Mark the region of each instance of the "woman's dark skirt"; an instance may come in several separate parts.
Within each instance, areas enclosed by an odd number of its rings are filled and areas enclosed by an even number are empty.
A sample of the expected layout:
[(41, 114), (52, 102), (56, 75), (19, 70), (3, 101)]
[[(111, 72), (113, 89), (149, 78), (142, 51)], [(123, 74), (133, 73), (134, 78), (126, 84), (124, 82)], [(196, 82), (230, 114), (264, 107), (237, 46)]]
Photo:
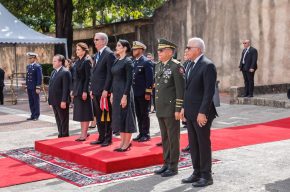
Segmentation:
[(92, 102), (89, 96), (88, 99), (84, 101), (81, 96), (75, 96), (73, 100), (74, 105), (73, 112), (73, 120), (76, 121), (83, 122), (88, 121), (92, 121), (93, 119), (93, 111)]

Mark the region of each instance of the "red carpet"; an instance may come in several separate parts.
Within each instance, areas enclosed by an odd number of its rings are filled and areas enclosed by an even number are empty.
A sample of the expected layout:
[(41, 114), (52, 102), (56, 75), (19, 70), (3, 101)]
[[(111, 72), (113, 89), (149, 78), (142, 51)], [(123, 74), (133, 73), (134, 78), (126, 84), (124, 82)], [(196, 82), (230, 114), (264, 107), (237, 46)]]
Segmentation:
[(57, 177), (56, 176), (46, 173), (36, 168), (30, 166), (23, 162), (21, 162), (14, 160), (10, 158), (1, 158), (0, 161), (0, 188), (9, 186), (14, 185), (26, 183), (42, 180), (44, 180), (49, 179)]
[[(119, 145), (119, 139), (115, 139), (112, 146), (103, 148), (99, 146), (93, 146), (88, 143), (98, 138), (94, 135), (89, 138), (89, 140), (81, 143), (73, 141), (77, 136), (68, 137), (68, 138), (53, 139), (35, 142), (35, 149), (40, 152), (48, 154), (70, 161), (74, 162), (105, 173), (110, 173), (132, 169), (140, 168), (164, 163), (163, 162), (162, 157), (162, 148), (154, 145), (160, 141), (159, 137), (154, 138), (149, 142), (142, 143), (134, 142), (131, 150), (127, 152), (123, 153), (114, 152), (113, 149)], [(233, 148), (250, 145), (276, 141), (290, 139), (290, 118), (283, 119), (265, 123), (212, 130), (212, 146), (214, 151)], [(188, 142), (186, 133), (181, 136), (181, 148), (185, 147)]]
[[(119, 146), (119, 139), (113, 139), (113, 145), (104, 148), (97, 145), (92, 146), (89, 143), (97, 138), (97, 135), (91, 135), (87, 141), (83, 142), (77, 142), (73, 141), (78, 137), (75, 136), (64, 138), (39, 141), (35, 141), (35, 149), (40, 152), (48, 154), (70, 161), (86, 166), (90, 168), (95, 169), (104, 173), (110, 173), (132, 169), (141, 168), (149, 166), (161, 164), (163, 163), (162, 152), (162, 148), (155, 145), (157, 143), (161, 141), (161, 137), (152, 138), (150, 142), (138, 143), (140, 142), (133, 142), (133, 146), (130, 151), (125, 152), (121, 153), (112, 151)], [(187, 144), (187, 137), (182, 135), (183, 141), (182, 147), (185, 147)]]
[(212, 147), (214, 151), (235, 148), (243, 146), (259, 144), (264, 143), (277, 141), (290, 139), (290, 118), (284, 118), (286, 119), (277, 120), (269, 122), (258, 124), (254, 124), (250, 125), (233, 127), (215, 130), (211, 132)]

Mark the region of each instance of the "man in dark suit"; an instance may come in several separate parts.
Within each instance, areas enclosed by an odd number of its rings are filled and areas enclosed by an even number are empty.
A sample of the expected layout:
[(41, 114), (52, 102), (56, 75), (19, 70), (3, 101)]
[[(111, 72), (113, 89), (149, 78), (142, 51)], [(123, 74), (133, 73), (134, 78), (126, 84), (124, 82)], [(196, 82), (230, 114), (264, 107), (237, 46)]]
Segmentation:
[(41, 65), (37, 62), (37, 54), (32, 52), (28, 52), (27, 55), (30, 63), (27, 67), (26, 82), (26, 90), (28, 94), (29, 103), (31, 114), (30, 118), (27, 118), (27, 120), (34, 120), (34, 121), (38, 120), (38, 119), (40, 115), (40, 99), (39, 95), (41, 90), (42, 78), (42, 69)]
[(3, 90), (5, 85), (4, 82), (5, 72), (1, 67), (0, 69), (0, 105), (3, 105), (4, 103), (4, 99)]
[(153, 82), (153, 66), (151, 62), (143, 55), (145, 50), (146, 50), (146, 46), (142, 43), (138, 41), (134, 41), (132, 46), (133, 52), (134, 62), (133, 83), (134, 97), (136, 113), (138, 123), (139, 133), (137, 137), (133, 139), (134, 141), (143, 142), (150, 140), (149, 130), (150, 126), (149, 111), (150, 102), (151, 98)]
[(213, 120), (217, 115), (217, 113), (213, 101), (213, 97), (215, 90), (215, 86), (217, 75), (215, 66), (211, 60), (204, 56), (205, 48), (204, 41), (201, 39), (196, 37), (189, 40), (186, 49), (188, 50), (187, 55), (189, 60), (191, 60), (186, 70), (186, 83), (184, 97), (184, 108), (181, 112), (181, 116), (187, 123), (188, 135), (191, 155), (194, 172), (190, 177), (182, 180), (182, 183), (191, 183), (195, 187), (201, 187), (213, 184), (213, 181), (211, 173), (212, 158), (211, 153), (210, 128)]
[(258, 54), (257, 50), (253, 47), (252, 48), (250, 40), (244, 40), (243, 43), (244, 49), (241, 56), (240, 63), (239, 67), (242, 72), (244, 80), (245, 89), (244, 90), (244, 97), (253, 97), (254, 85), (254, 76), (255, 72), (257, 69), (257, 64)]
[[(95, 46), (98, 52), (95, 54), (91, 76), (91, 91), (90, 93), (93, 100), (93, 106), (96, 112), (97, 125), (99, 134), (99, 138), (95, 141), (91, 142), (92, 145), (100, 144), (103, 147), (111, 145), (112, 141), (112, 136), (111, 119), (110, 120), (112, 108), (110, 103), (109, 98), (112, 80), (111, 68), (116, 59), (114, 54), (107, 45), (108, 41), (108, 36), (104, 33), (95, 33), (94, 40)], [(107, 98), (107, 102), (109, 107), (109, 111), (104, 110), (103, 112), (101, 109), (100, 103), (101, 98)]]
[(54, 70), (51, 75), (49, 83), (48, 102), (49, 105), (52, 106), (55, 116), (58, 129), (58, 137), (65, 137), (69, 136), (69, 110), (70, 96), (71, 76), (70, 72), (64, 67), (65, 61), (65, 57), (62, 55), (57, 54), (53, 58), (53, 66)]

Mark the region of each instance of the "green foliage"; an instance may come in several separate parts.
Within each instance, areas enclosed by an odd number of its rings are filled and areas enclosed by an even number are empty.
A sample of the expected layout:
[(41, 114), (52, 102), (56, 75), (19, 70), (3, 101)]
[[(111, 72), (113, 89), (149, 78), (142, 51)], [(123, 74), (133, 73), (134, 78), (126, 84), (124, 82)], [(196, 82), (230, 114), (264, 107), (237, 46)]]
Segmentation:
[[(73, 19), (74, 27), (89, 27), (94, 26), (100, 24), (104, 24), (116, 22), (142, 18), (147, 17), (151, 17), (155, 9), (162, 5), (166, 0), (73, 0), (74, 9), (73, 14)], [(51, 32), (55, 30), (54, 0), (0, 0), (0, 3), (4, 5), (9, 11), (26, 24), (38, 31), (45, 32)]]
[(41, 64), (42, 68), (43, 80), (44, 84), (47, 84), (45, 85), (49, 84), (49, 82), (50, 76), (52, 72), (54, 69), (53, 70), (53, 65), (50, 63), (43, 63), (45, 64)]
[(38, 31), (44, 32), (48, 32), (54, 29), (54, 7), (53, 0), (0, 0), (0, 3), (9, 10), (9, 11), (23, 22), (32, 28)]

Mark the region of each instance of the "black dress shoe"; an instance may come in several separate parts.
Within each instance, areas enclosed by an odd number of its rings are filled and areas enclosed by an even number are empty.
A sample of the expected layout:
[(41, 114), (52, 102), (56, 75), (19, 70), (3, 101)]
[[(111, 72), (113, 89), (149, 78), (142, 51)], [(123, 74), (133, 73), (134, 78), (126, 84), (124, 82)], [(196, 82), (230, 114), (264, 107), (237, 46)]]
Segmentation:
[(30, 117), (30, 118), (25, 119), (27, 120), (34, 120), (34, 118)]
[(103, 141), (105, 142), (101, 143), (101, 147), (105, 147), (111, 145), (113, 143), (110, 141)]
[(204, 187), (210, 185), (214, 184), (213, 183), (213, 179), (211, 177), (210, 179), (200, 178), (200, 179), (192, 184), (193, 187)]
[(200, 177), (201, 176), (193, 173), (190, 177), (184, 179), (183, 178), (181, 182), (184, 183), (191, 183), (199, 181)]
[(89, 143), (92, 145), (96, 145), (101, 144), (105, 141), (99, 140), (97, 140)]
[(160, 142), (155, 145), (157, 146), (162, 146), (162, 142)]
[(139, 141), (142, 136), (139, 134), (137, 137), (133, 138), (133, 141)]
[(249, 97), (247, 96), (249, 95), (246, 94), (242, 95), (242, 97)]
[(248, 98), (253, 97), (253, 95), (249, 95), (247, 96)]
[(169, 169), (168, 168), (165, 172), (161, 173), (161, 177), (168, 177), (173, 176), (178, 174), (178, 173), (177, 169), (176, 171)]
[(137, 141), (140, 142), (145, 142), (150, 140), (150, 136), (146, 135), (148, 136), (143, 136)]
[(154, 171), (155, 174), (161, 174), (167, 170), (168, 168), (168, 166), (167, 165), (163, 165), (160, 169)]
[(181, 151), (185, 153), (189, 153), (190, 151), (190, 146), (188, 144), (188, 146), (181, 150)]

